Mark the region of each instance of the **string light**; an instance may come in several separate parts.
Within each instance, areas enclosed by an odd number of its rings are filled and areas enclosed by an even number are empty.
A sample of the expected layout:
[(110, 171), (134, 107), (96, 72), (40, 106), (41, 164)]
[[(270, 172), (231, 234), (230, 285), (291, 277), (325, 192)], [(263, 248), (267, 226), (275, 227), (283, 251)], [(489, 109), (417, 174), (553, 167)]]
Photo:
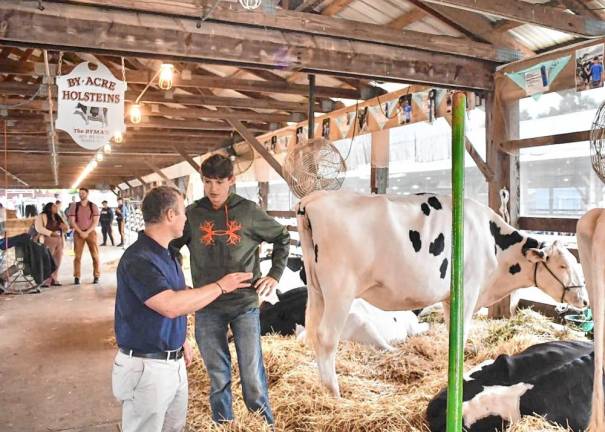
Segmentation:
[(86, 166), (82, 172), (74, 183), (71, 187), (73, 189), (77, 189), (82, 182), (92, 171), (97, 165), (97, 162), (94, 157)]
[(104, 157), (104, 156), (103, 152), (98, 152), (96, 155), (96, 161), (103, 161)]
[(129, 114), (131, 123), (136, 124), (140, 123), (142, 119), (142, 116), (141, 105), (137, 103), (138, 104), (133, 104), (131, 105)]
[(113, 136), (113, 141), (118, 144), (123, 142), (123, 136), (121, 131), (116, 131)]
[(173, 85), (174, 67), (172, 64), (163, 63), (160, 68), (158, 84), (161, 90), (167, 90), (171, 89)]
[(103, 150), (105, 154), (110, 154), (112, 150), (111, 144), (107, 143), (109, 144), (105, 144)]

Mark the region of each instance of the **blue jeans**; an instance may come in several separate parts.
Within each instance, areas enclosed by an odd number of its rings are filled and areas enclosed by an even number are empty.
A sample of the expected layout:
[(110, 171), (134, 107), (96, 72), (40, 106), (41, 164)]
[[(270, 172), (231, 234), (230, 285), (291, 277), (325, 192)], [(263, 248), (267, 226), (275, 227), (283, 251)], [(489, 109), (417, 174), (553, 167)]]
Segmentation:
[(264, 366), (260, 338), (260, 324), (258, 308), (254, 308), (238, 314), (230, 314), (219, 311), (202, 309), (196, 313), (195, 332), (196, 340), (203, 360), (209, 375), (211, 384), (210, 401), (213, 420), (218, 423), (228, 422), (234, 419), (232, 404), (231, 379), (231, 356), (229, 350), (227, 336), (228, 325), (230, 325), (233, 334), (238, 361), (244, 400), (248, 410), (261, 413), (269, 424), (273, 425), (274, 421), (269, 401), (268, 394), (267, 380)]

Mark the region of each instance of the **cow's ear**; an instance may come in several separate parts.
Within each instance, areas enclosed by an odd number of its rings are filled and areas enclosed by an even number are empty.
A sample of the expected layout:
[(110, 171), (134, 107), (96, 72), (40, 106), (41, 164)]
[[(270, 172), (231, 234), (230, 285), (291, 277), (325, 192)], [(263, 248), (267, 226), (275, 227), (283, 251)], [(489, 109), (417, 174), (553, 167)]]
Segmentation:
[(545, 250), (545, 249), (532, 248), (527, 251), (526, 257), (531, 263), (544, 262), (546, 261), (548, 256)]

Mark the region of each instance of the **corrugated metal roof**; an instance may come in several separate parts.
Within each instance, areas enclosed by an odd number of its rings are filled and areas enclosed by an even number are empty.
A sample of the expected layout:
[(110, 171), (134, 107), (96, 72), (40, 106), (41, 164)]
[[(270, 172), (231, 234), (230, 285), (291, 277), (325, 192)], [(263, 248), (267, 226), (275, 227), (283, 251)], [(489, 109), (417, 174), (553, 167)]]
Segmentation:
[[(355, 0), (336, 16), (351, 20), (376, 24), (385, 24), (413, 10), (417, 6), (406, 0)], [(569, 34), (529, 24), (525, 24), (507, 31), (514, 37), (533, 51), (542, 50), (574, 40), (574, 36)], [(454, 36), (461, 36), (461, 34), (433, 16), (428, 16), (409, 25), (405, 29), (434, 34), (440, 34)], [(587, 5), (592, 9), (602, 9), (605, 16), (605, 0), (594, 0)], [(484, 15), (493, 22), (499, 22), (500, 18), (489, 15)], [(549, 0), (525, 0), (531, 3), (544, 3)]]

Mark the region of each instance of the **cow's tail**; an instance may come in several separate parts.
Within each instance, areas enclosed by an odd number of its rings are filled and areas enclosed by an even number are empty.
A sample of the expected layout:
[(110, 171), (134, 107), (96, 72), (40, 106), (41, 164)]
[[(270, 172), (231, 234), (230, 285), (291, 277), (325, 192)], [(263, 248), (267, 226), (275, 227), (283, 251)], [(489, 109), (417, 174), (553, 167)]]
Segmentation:
[(318, 345), (318, 330), (324, 310), (324, 301), (319, 282), (316, 269), (315, 249), (313, 241), (311, 221), (304, 200), (303, 200), (296, 205), (297, 224), (303, 255), (303, 259), (305, 267), (305, 272), (307, 281), (308, 297), (305, 316), (306, 338), (307, 344), (315, 350)]

